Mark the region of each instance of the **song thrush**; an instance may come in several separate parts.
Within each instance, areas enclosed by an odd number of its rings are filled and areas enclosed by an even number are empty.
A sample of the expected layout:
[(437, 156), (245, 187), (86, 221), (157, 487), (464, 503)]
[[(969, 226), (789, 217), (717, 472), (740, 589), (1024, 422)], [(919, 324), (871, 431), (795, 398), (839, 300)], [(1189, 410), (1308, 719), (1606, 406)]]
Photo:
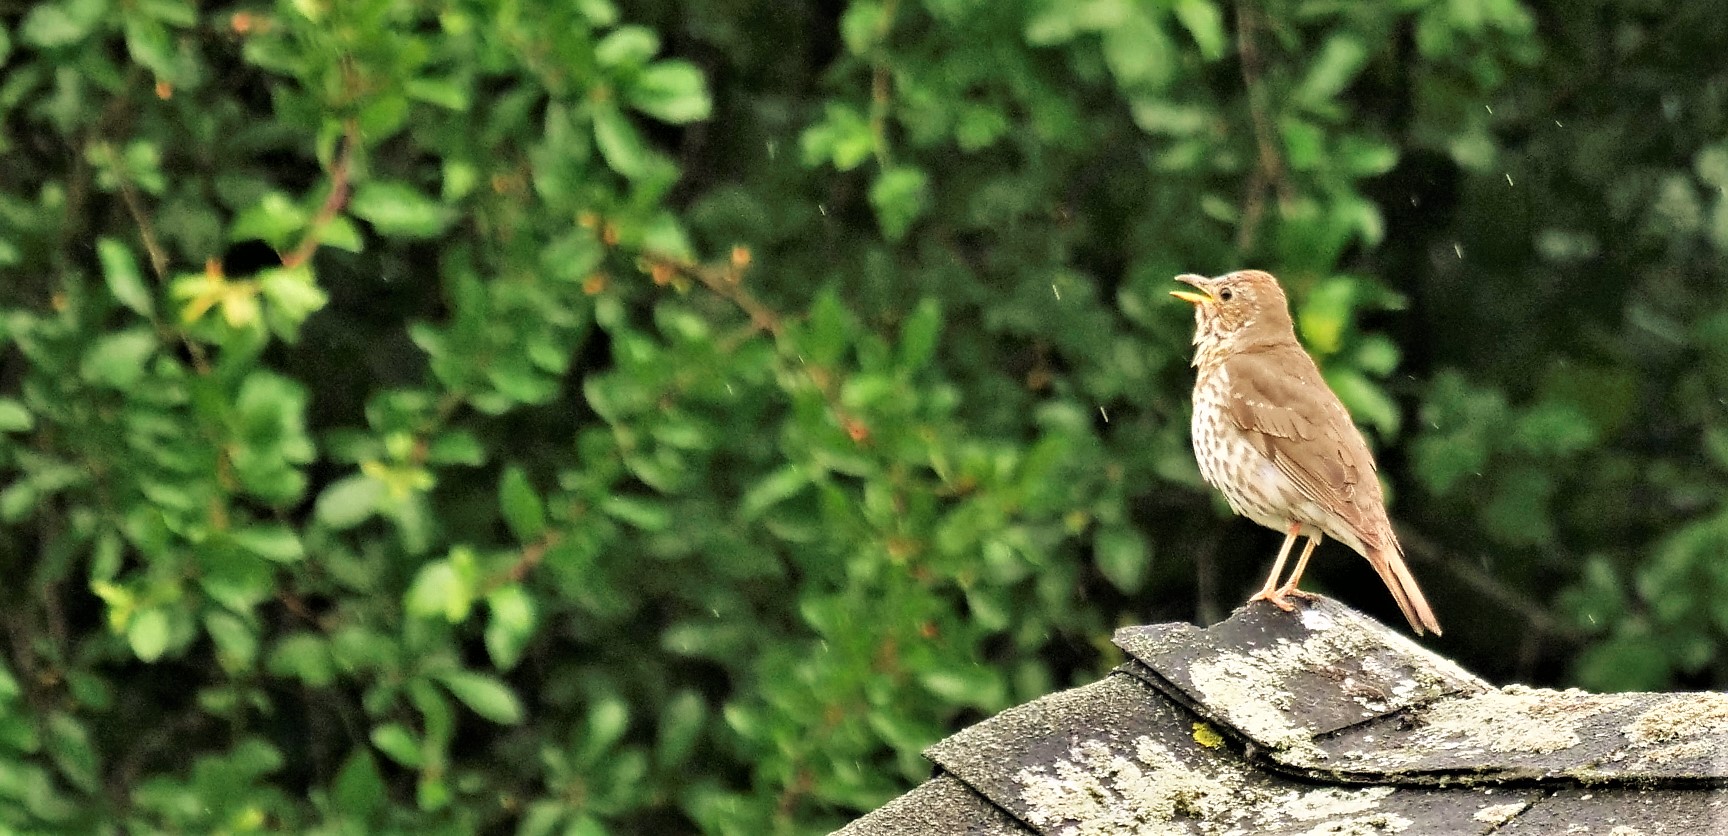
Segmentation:
[[(1374, 566), (1416, 633), (1442, 630), (1410, 571), (1386, 513), (1375, 462), (1359, 430), (1296, 338), (1285, 294), (1272, 274), (1246, 269), (1212, 278), (1189, 274), (1176, 277), (1200, 292), (1171, 291), (1196, 307), (1194, 366), (1198, 369), (1193, 395), (1192, 443), (1203, 478), (1221, 491), (1235, 512), (1286, 535), (1264, 587), (1249, 601), (1265, 599), (1287, 611), (1295, 609), (1287, 597), (1309, 597), (1296, 587), (1314, 549), (1326, 535), (1351, 547)], [(1277, 583), (1294, 541), (1302, 535), (1309, 539), (1287, 583)]]

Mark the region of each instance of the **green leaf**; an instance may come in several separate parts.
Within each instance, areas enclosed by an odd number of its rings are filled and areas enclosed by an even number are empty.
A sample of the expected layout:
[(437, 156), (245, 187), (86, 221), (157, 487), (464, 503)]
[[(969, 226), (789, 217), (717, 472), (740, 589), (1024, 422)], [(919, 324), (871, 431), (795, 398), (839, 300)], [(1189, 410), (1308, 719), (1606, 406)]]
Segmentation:
[(356, 474), (341, 479), (327, 487), (320, 495), (315, 505), (314, 516), (317, 521), (330, 528), (340, 530), (351, 528), (375, 514), (384, 495), (384, 484), (371, 476)]
[(256, 658), (259, 638), (257, 632), (240, 617), (224, 611), (210, 611), (204, 617), (205, 627), (218, 651), (218, 657), (225, 670), (236, 672), (250, 668)]
[(506, 468), (502, 476), (499, 492), (501, 508), (507, 524), (519, 543), (529, 543), (538, 539), (545, 530), (546, 522), (544, 503), (535, 491), (523, 469), (513, 464)]
[(268, 669), (274, 674), (298, 679), (309, 687), (318, 688), (329, 687), (335, 680), (335, 668), (328, 641), (312, 633), (303, 631), (291, 634), (277, 643), (267, 663)]
[(1163, 102), (1163, 98), (1147, 94), (1165, 89), (1174, 78), (1178, 70), (1179, 51), (1159, 21), (1150, 14), (1139, 12), (1129, 16), (1119, 25), (1109, 27), (1102, 32), (1102, 44), (1105, 61), (1120, 86), (1128, 90), (1147, 91), (1135, 99), (1142, 102), (1150, 99)]
[(126, 635), (129, 645), (139, 660), (152, 663), (162, 656), (168, 646), (170, 635), (170, 626), (168, 616), (162, 609), (153, 607), (136, 613), (128, 622)]
[(406, 594), (406, 607), (409, 613), (421, 617), (443, 618), (453, 624), (465, 620), (472, 606), (476, 592), (473, 585), (459, 573), (452, 560), (432, 561), (421, 568)]
[(1328, 371), (1324, 377), (1357, 422), (1371, 425), (1380, 432), (1388, 436), (1396, 434), (1401, 424), (1401, 413), (1396, 403), (1381, 387), (1354, 370), (1341, 369)]
[(135, 62), (147, 68), (159, 79), (170, 80), (176, 77), (176, 54), (174, 41), (168, 28), (157, 21), (138, 14), (124, 15), (124, 34), (128, 51)]
[(322, 246), (354, 253), (364, 252), (364, 245), (357, 225), (347, 216), (337, 216), (330, 219), (323, 228), (319, 240)]
[(1106, 525), (1099, 528), (1094, 537), (1094, 554), (1100, 571), (1116, 588), (1125, 593), (1134, 593), (1141, 589), (1151, 562), (1150, 550), (1144, 537), (1135, 529), (1126, 525)]
[(97, 241), (97, 252), (108, 288), (116, 300), (133, 311), (147, 317), (154, 314), (154, 298), (142, 279), (138, 266), (129, 248), (114, 239), (104, 237)]
[(292, 246), (310, 221), (309, 213), (289, 197), (281, 192), (272, 191), (264, 195), (256, 202), (241, 212), (229, 228), (229, 241), (262, 240), (279, 250), (285, 250)]
[(682, 124), (707, 119), (711, 112), (711, 101), (702, 75), (695, 66), (685, 61), (673, 59), (654, 63), (644, 70), (626, 92), (626, 100), (635, 108), (659, 120), (674, 124)]
[(919, 676), (918, 681), (929, 691), (949, 704), (969, 706), (988, 711), (998, 710), (1007, 700), (1006, 686), (1000, 674), (988, 666), (974, 664), (970, 667), (952, 667), (929, 671)]
[(884, 8), (880, 3), (867, 0), (856, 0), (848, 4), (840, 22), (841, 36), (849, 51), (856, 55), (865, 56), (873, 50), (883, 35), (882, 28), (887, 19)]
[(471, 88), (465, 80), (458, 78), (439, 78), (421, 77), (408, 80), (403, 88), (410, 98), (438, 106), (454, 112), (467, 112), (471, 105)]
[(578, 754), (581, 762), (591, 764), (610, 759), (618, 742), (629, 728), (630, 707), (613, 694), (609, 693), (596, 699), (589, 711)]
[(24, 20), (18, 32), (25, 43), (43, 49), (55, 49), (75, 44), (88, 37), (109, 12), (107, 0), (63, 0), (59, 2), (36, 3)]
[(1575, 662), (1575, 679), (1582, 685), (1596, 691), (1614, 692), (1625, 691), (1659, 691), (1671, 686), (1672, 664), (1662, 642), (1650, 636), (1629, 634), (1617, 636), (1582, 653)]
[(523, 707), (513, 691), (497, 678), (469, 671), (452, 671), (441, 674), (439, 678), (454, 696), (477, 714), (498, 724), (513, 725), (520, 723), (523, 718)]
[(602, 67), (639, 66), (645, 64), (659, 51), (661, 46), (659, 36), (652, 30), (641, 26), (628, 25), (618, 27), (599, 41), (594, 48), (594, 58)]
[(487, 604), (490, 615), (484, 637), (488, 651), (496, 667), (507, 670), (515, 666), (536, 628), (537, 617), (533, 600), (519, 584), (512, 583), (498, 587), (487, 595)]
[(612, 169), (625, 177), (633, 179), (641, 177), (648, 169), (650, 151), (646, 149), (640, 136), (624, 115), (614, 107), (597, 107), (593, 115), (593, 126), (597, 145), (603, 157)]
[(484, 464), (486, 459), (485, 451), (478, 440), (471, 432), (464, 430), (457, 430), (440, 434), (428, 445), (427, 460), (429, 464), (456, 464), (470, 466), (478, 466)]
[(453, 218), (450, 210), (406, 183), (394, 181), (368, 181), (359, 186), (350, 205), (352, 213), (370, 223), (380, 234), (393, 237), (428, 238), (443, 232)]
[(332, 786), (332, 797), (338, 810), (356, 819), (365, 820), (386, 807), (389, 800), (389, 792), (372, 754), (364, 748), (355, 748), (349, 758), (338, 772)]
[(922, 170), (901, 167), (885, 170), (871, 186), (869, 197), (884, 235), (892, 241), (903, 238), (912, 225), (928, 208), (928, 177)]
[(1295, 95), (1298, 101), (1311, 108), (1330, 105), (1353, 80), (1367, 63), (1369, 49), (1356, 37), (1347, 33), (1339, 33), (1330, 37), (1304, 77)]
[(680, 692), (667, 702), (657, 727), (656, 758), (662, 767), (675, 767), (687, 761), (707, 720), (707, 705), (699, 695), (687, 690)]
[(272, 330), (284, 339), (292, 341), (297, 337), (299, 327), (311, 314), (323, 308), (328, 303), (328, 297), (317, 284), (309, 268), (305, 264), (295, 267), (276, 267), (260, 271), (256, 278), (264, 298), (269, 304), (265, 312)]
[(373, 729), (370, 735), (372, 744), (397, 763), (407, 768), (418, 768), (423, 764), (424, 758), (421, 747), (410, 732), (398, 723), (387, 723)]
[(0, 397), (0, 433), (21, 432), (29, 431), (34, 425), (34, 418), (30, 411), (17, 400), (9, 397)]
[(804, 469), (796, 464), (786, 464), (760, 480), (747, 491), (739, 502), (739, 518), (743, 521), (754, 520), (769, 508), (803, 491), (812, 482)]
[(925, 297), (902, 326), (901, 333), (899, 366), (904, 370), (911, 371), (924, 367), (933, 357), (942, 326), (942, 316), (940, 304), (935, 298)]
[(1177, 18), (1190, 33), (1199, 47), (1203, 56), (1208, 60), (1218, 60), (1224, 56), (1227, 42), (1221, 14), (1216, 4), (1210, 0), (1176, 0), (1175, 11)]
[(105, 335), (99, 339), (84, 356), (80, 371), (83, 378), (89, 382), (123, 390), (131, 389), (143, 376), (145, 363), (157, 348), (157, 337), (153, 331), (141, 327)]
[(839, 103), (829, 103), (825, 109), (823, 120), (808, 127), (800, 137), (803, 160), (807, 167), (830, 163), (839, 171), (849, 171), (870, 158), (877, 146), (877, 140), (864, 116), (855, 109)]
[(599, 509), (611, 516), (645, 531), (656, 532), (663, 531), (670, 527), (672, 519), (670, 511), (661, 503), (647, 499), (617, 494), (605, 498), (600, 504)]
[(246, 550), (266, 559), (277, 562), (294, 562), (305, 558), (305, 549), (298, 535), (293, 529), (281, 524), (251, 525), (234, 533), (233, 537), (236, 543)]
[(99, 784), (100, 771), (96, 752), (86, 727), (73, 716), (61, 711), (55, 711), (50, 715), (47, 725), (48, 731), (47, 750), (61, 773), (72, 785), (87, 793), (95, 793)]

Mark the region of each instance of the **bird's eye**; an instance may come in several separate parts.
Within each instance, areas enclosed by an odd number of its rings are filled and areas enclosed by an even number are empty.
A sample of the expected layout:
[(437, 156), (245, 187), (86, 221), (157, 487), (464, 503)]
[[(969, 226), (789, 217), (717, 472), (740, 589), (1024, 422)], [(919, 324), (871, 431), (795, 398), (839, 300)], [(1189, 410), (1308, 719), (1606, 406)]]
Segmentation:
[(1223, 301), (1230, 301), (1233, 297), (1233, 291), (1227, 287), (1219, 291), (1218, 297)]

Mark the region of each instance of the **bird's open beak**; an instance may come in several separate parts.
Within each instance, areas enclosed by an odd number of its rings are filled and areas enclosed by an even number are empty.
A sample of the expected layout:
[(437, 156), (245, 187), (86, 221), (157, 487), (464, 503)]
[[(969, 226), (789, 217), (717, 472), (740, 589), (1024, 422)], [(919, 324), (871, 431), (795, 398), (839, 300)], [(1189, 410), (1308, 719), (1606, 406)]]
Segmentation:
[[(1170, 295), (1196, 305), (1209, 304), (1215, 300), (1208, 294), (1178, 290), (1171, 291)], [(1205, 277), (1192, 274), (1184, 274), (1176, 277), (1176, 281), (1183, 282), (1194, 286), (1198, 289), (1205, 291), (1200, 282), (1205, 281)]]

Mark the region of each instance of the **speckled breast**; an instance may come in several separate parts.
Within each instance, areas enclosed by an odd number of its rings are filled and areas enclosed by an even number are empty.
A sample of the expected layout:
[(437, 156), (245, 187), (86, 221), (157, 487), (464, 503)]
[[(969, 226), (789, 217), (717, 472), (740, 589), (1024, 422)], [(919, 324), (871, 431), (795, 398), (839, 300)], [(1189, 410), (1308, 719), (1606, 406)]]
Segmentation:
[(1203, 368), (1197, 378), (1193, 396), (1194, 409), (1191, 424), (1191, 439), (1200, 471), (1206, 481), (1220, 490), (1234, 511), (1262, 525), (1282, 531), (1293, 522), (1308, 522), (1304, 506), (1312, 505), (1270, 459), (1259, 451), (1246, 436), (1226, 415), (1228, 384), (1227, 372), (1221, 368), (1209, 370)]

